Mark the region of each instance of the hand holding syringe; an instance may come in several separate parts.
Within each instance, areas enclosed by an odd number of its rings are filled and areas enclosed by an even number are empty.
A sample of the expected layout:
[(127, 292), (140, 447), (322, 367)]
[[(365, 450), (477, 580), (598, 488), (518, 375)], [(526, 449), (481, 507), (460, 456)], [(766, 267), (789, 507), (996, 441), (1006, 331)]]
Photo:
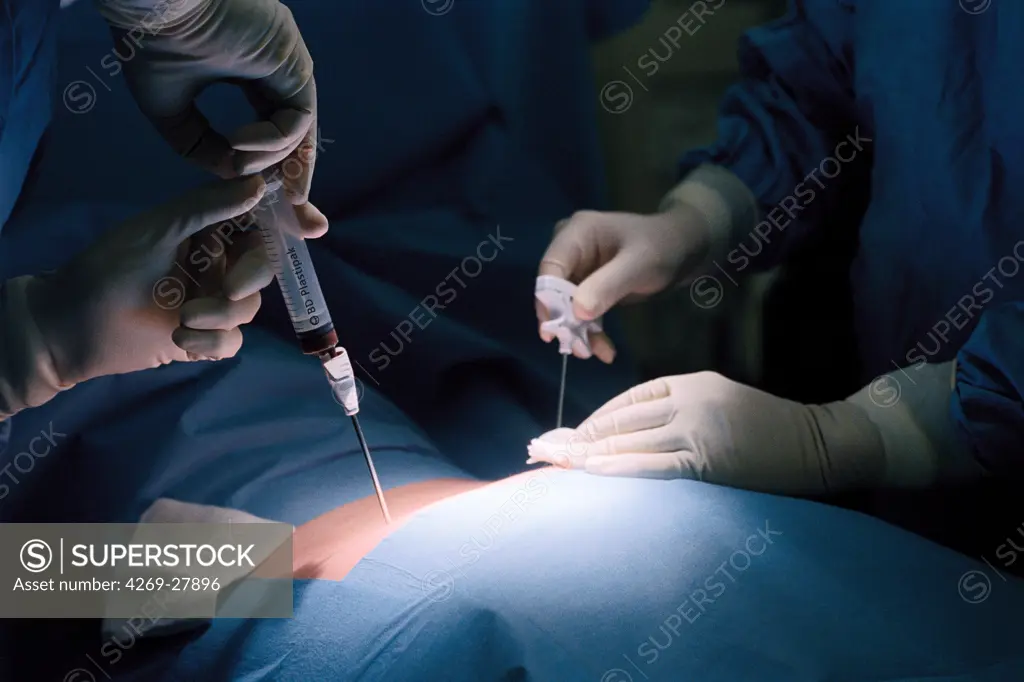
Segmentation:
[(260, 231), (266, 248), (269, 261), (275, 273), (294, 330), (304, 353), (317, 356), (321, 361), (335, 396), (352, 422), (361, 446), (385, 520), (390, 524), (390, 516), (368, 447), (357, 417), (359, 409), (359, 398), (353, 369), (347, 351), (341, 347), (311, 260), (305, 241), (301, 238), (295, 208), (283, 195), (281, 179), (265, 174), (267, 188), (259, 204), (253, 211), (254, 220)]

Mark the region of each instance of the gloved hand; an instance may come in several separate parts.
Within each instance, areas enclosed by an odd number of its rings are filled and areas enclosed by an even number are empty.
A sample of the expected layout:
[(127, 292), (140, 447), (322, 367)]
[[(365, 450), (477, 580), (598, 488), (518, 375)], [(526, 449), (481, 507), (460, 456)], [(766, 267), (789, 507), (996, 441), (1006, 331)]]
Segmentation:
[(530, 443), (530, 462), (546, 462), (602, 475), (668, 479), (685, 478), (774, 493), (817, 494), (880, 486), (926, 487), (943, 478), (980, 475), (980, 468), (955, 444), (949, 412), (951, 364), (911, 367), (912, 380), (899, 382), (899, 374), (885, 375), (846, 400), (823, 405), (802, 405), (737, 383), (711, 372), (660, 378), (635, 387), (604, 405), (576, 429), (560, 429)]
[[(650, 215), (619, 213), (580, 212), (556, 225), (554, 237), (540, 264), (539, 275), (552, 275), (579, 284), (574, 301), (574, 315), (581, 320), (595, 320), (620, 302), (629, 303), (659, 292), (673, 284), (696, 276), (714, 260), (726, 253), (733, 232), (748, 229), (756, 222), (757, 209), (753, 196), (740, 179), (724, 168), (704, 165), (691, 173), (665, 197), (658, 213)], [(604, 333), (591, 335), (592, 353), (608, 364), (614, 359), (614, 346)], [(550, 320), (549, 312), (537, 301), (536, 305), (538, 324)], [(553, 339), (550, 333), (540, 330), (540, 336), (547, 343)]]
[[(577, 283), (578, 287), (573, 303), (574, 313), (579, 320), (596, 320), (621, 301), (636, 301), (666, 289), (682, 274), (698, 266), (706, 256), (710, 237), (706, 222), (698, 211), (684, 203), (669, 211), (651, 215), (619, 213), (580, 212), (556, 225), (555, 235), (540, 264), (538, 275), (552, 275)], [(606, 363), (612, 362), (615, 354), (614, 344), (603, 331), (590, 335), (592, 353)], [(536, 307), (538, 324), (551, 320), (549, 311), (537, 300)], [(552, 333), (540, 329), (540, 336), (547, 343), (554, 339)]]
[[(119, 55), (132, 54), (122, 60), (127, 83), (141, 111), (179, 154), (224, 178), (256, 173), (279, 163), (286, 196), (295, 206), (304, 237), (319, 237), (327, 231), (327, 219), (307, 200), (317, 152), (317, 102), (312, 60), (289, 9), (278, 0), (95, 0), (98, 8), (110, 25)], [(227, 139), (216, 131), (194, 103), (201, 90), (217, 81), (238, 84), (261, 119), (236, 131)]]
[(0, 419), (50, 399), (59, 391), (95, 377), (133, 372), (173, 362), (232, 357), (241, 347), (242, 334), (238, 327), (251, 321), (261, 305), (260, 290), (274, 278), (258, 231), (242, 233), (238, 226), (246, 223), (244, 213), (255, 206), (266, 187), (260, 176), (213, 183), (154, 210), (131, 219), (108, 232), (57, 272), (42, 277), (24, 276), (5, 282), (0, 297)]

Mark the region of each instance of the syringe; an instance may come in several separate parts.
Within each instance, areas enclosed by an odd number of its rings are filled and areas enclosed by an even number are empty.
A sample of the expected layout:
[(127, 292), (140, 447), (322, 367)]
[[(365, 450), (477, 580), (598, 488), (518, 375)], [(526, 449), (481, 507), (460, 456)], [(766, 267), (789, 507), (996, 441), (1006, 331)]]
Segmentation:
[(298, 237), (298, 220), (293, 205), (283, 196), (281, 180), (274, 176), (265, 175), (266, 191), (257, 207), (251, 213), (260, 231), (289, 315), (302, 350), (305, 354), (317, 356), (321, 361), (335, 396), (351, 419), (364, 456), (385, 521), (390, 524), (391, 518), (366, 440), (358, 420), (359, 397), (353, 369), (347, 351), (341, 347), (304, 240)]

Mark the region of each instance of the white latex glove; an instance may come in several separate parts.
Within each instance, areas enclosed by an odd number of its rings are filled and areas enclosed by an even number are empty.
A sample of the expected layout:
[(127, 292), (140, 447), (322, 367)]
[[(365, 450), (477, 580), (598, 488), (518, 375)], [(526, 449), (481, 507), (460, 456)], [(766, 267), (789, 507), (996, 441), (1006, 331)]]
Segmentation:
[[(256, 173), (279, 163), (288, 198), (295, 206), (304, 237), (317, 237), (327, 232), (327, 219), (307, 200), (317, 152), (317, 100), (312, 61), (289, 8), (277, 0), (96, 0), (96, 5), (110, 25), (119, 55), (132, 54), (122, 61), (127, 83), (141, 111), (179, 154), (224, 178)], [(261, 120), (236, 131), (227, 138), (213, 129), (194, 101), (202, 90), (217, 81), (239, 85)]]
[(530, 444), (530, 462), (546, 462), (602, 475), (668, 479), (685, 478), (775, 493), (816, 494), (887, 485), (925, 488), (942, 477), (977, 475), (980, 471), (954, 443), (948, 406), (951, 363), (914, 367), (904, 373), (917, 383), (888, 374), (846, 400), (818, 406), (795, 403), (737, 383), (711, 372), (660, 378), (635, 387), (607, 403), (576, 429), (557, 429)]
[(46, 402), (59, 391), (98, 376), (128, 373), (174, 362), (232, 357), (242, 345), (242, 334), (238, 327), (251, 321), (260, 307), (260, 290), (274, 278), (258, 230), (243, 234), (238, 226), (245, 223), (244, 213), (255, 206), (266, 187), (260, 175), (247, 178), (218, 181), (113, 228), (55, 273), (39, 277), (25, 276), (4, 282), (0, 297), (0, 420), (20, 410)]
[[(559, 277), (579, 285), (574, 301), (574, 315), (581, 320), (596, 320), (617, 304), (637, 301), (697, 275), (728, 248), (732, 232), (751, 228), (755, 222), (756, 205), (748, 189), (728, 170), (711, 166), (702, 166), (689, 175), (664, 198), (659, 213), (648, 215), (621, 213), (579, 212), (556, 225), (553, 239), (542, 259), (538, 274)], [(593, 354), (608, 364), (615, 358), (614, 345), (604, 333), (591, 335)], [(539, 326), (550, 319), (549, 312), (537, 301), (536, 309)], [(555, 337), (540, 328), (541, 339), (548, 343)], [(584, 359), (589, 356), (574, 351), (574, 355)]]
[[(680, 205), (670, 212), (648, 215), (583, 211), (557, 224), (554, 237), (542, 259), (538, 274), (556, 276), (579, 284), (573, 303), (573, 312), (579, 320), (596, 320), (621, 301), (636, 301), (666, 289), (689, 268), (697, 267), (707, 252), (708, 234), (706, 224), (698, 212), (687, 205)], [(593, 354), (606, 363), (612, 362), (615, 354), (614, 345), (604, 332), (590, 335)], [(536, 307), (538, 321), (541, 325), (551, 319), (549, 311), (538, 301)], [(555, 339), (551, 333), (541, 329), (540, 336), (546, 343)], [(573, 350), (577, 357), (586, 357)]]

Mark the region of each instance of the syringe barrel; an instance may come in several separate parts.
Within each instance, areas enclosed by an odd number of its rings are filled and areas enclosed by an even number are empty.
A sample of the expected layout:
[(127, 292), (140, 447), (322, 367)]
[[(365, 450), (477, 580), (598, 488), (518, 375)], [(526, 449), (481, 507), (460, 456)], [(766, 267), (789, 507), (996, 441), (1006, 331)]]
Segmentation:
[(258, 206), (253, 211), (253, 217), (260, 231), (293, 327), (305, 354), (320, 354), (334, 347), (339, 342), (305, 242), (298, 235), (298, 221), (294, 207), (284, 195), (279, 181), (268, 182), (266, 191)]

